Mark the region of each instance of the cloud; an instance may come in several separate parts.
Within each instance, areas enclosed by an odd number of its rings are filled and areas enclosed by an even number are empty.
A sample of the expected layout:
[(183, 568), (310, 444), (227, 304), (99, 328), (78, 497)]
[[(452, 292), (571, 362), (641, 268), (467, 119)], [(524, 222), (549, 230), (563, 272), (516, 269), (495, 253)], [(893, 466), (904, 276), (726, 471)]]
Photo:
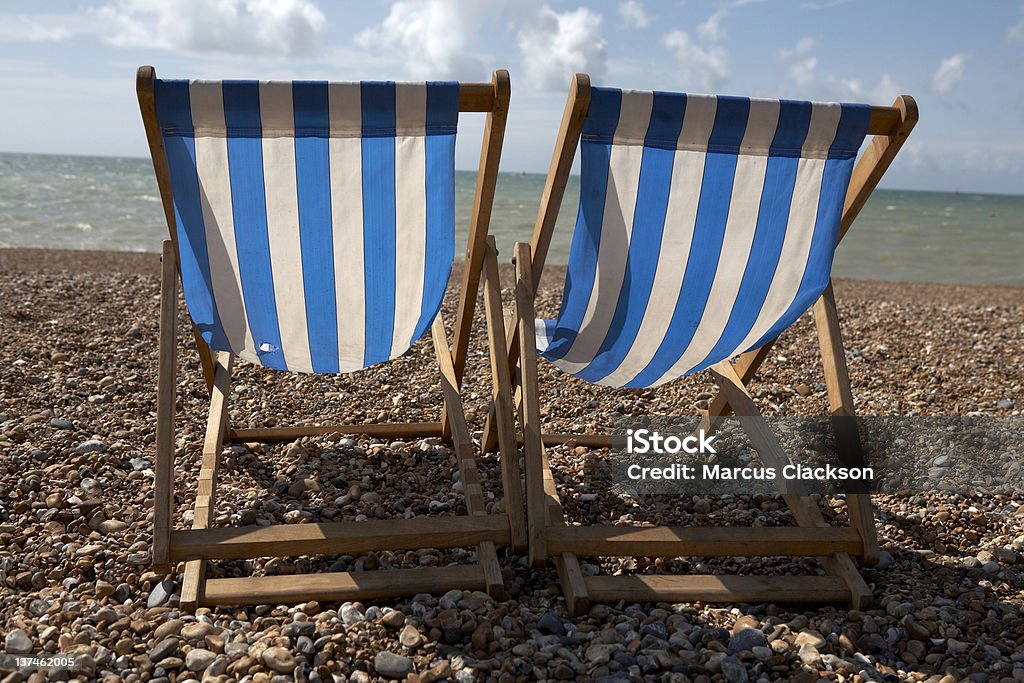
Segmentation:
[(683, 77), (687, 80), (694, 79), (703, 89), (716, 90), (728, 80), (729, 72), (728, 56), (722, 47), (714, 44), (703, 47), (695, 43), (685, 31), (676, 29), (666, 34), (662, 40), (663, 44), (678, 61), (683, 72)]
[(589, 72), (594, 81), (599, 82), (603, 79), (606, 65), (606, 43), (600, 34), (602, 16), (582, 7), (571, 11), (557, 12), (545, 3), (533, 17), (522, 24), (518, 32), (517, 39), (523, 58), (523, 64), (527, 81), (532, 83), (541, 91), (564, 92), (575, 72)]
[(76, 16), (71, 14), (0, 14), (0, 42), (41, 42), (65, 40), (79, 33), (87, 32), (87, 27), (78, 22)]
[(618, 9), (621, 18), (624, 24), (629, 27), (640, 28), (645, 28), (650, 24), (650, 20), (645, 11), (642, 4), (637, 0), (627, 0), (619, 4)]
[(809, 54), (816, 42), (814, 38), (808, 36), (800, 38), (794, 47), (790, 49), (780, 49), (778, 53), (780, 59), (788, 65), (788, 76), (800, 86), (808, 85), (814, 80), (817, 63), (817, 58)]
[(905, 88), (899, 83), (889, 74), (885, 72), (879, 82), (870, 92), (872, 103), (883, 104), (890, 104), (896, 97), (904, 92)]
[(119, 0), (98, 8), (95, 15), (105, 22), (105, 29), (100, 35), (104, 42), (119, 47), (157, 48), (203, 54), (240, 55), (250, 57), (287, 58), (308, 57), (315, 51), (318, 39), (326, 23), (323, 13), (309, 0)]
[(942, 60), (938, 68), (933, 72), (931, 84), (932, 90), (940, 94), (949, 94), (953, 89), (964, 77), (967, 57), (964, 53), (958, 53)]
[(866, 86), (860, 79), (829, 74), (820, 74), (817, 69), (819, 60), (812, 53), (817, 41), (808, 35), (799, 39), (793, 48), (778, 50), (778, 57), (787, 67), (787, 77), (801, 88), (800, 96), (825, 100), (866, 101), (873, 103), (889, 103), (902, 91), (902, 86), (888, 73), (884, 73), (874, 86)]
[(706, 40), (714, 42), (719, 42), (725, 37), (725, 33), (721, 26), (722, 19), (728, 14), (728, 8), (722, 8), (717, 10), (704, 22), (698, 28), (698, 34)]
[(448, 0), (404, 1), (392, 3), (389, 14), (379, 25), (365, 29), (356, 36), (355, 43), (366, 50), (398, 49), (411, 77), (426, 79), (430, 78), (477, 79), (487, 72), (480, 59), (476, 58), (474, 43), (485, 16), (483, 4), (472, 0)]
[(1019, 7), (1020, 19), (1017, 24), (1009, 27), (1007, 31), (1007, 39), (1013, 41), (1020, 40), (1024, 40), (1024, 3)]

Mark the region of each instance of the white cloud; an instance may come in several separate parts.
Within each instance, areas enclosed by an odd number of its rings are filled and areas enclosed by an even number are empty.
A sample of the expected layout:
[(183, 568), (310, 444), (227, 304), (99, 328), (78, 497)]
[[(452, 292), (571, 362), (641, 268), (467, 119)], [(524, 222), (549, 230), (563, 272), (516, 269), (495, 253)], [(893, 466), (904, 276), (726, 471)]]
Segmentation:
[(71, 14), (0, 14), (0, 42), (34, 42), (57, 41), (69, 38), (78, 33), (87, 32), (87, 27), (78, 22), (78, 16)]
[(1021, 17), (1017, 24), (1009, 27), (1007, 31), (1007, 40), (1024, 40), (1024, 4), (1022, 4), (1019, 9)]
[(698, 28), (698, 34), (706, 40), (714, 42), (719, 42), (725, 37), (725, 33), (721, 26), (722, 19), (728, 14), (728, 8), (722, 8), (717, 10), (704, 22)]
[(903, 93), (905, 89), (889, 74), (885, 72), (879, 82), (871, 91), (871, 102), (875, 104), (890, 104), (899, 95)]
[(626, 26), (637, 28), (645, 28), (650, 24), (650, 20), (646, 13), (642, 4), (637, 0), (627, 0), (619, 4), (618, 9), (621, 19)]
[(813, 48), (816, 41), (811, 37), (801, 37), (792, 49), (780, 49), (778, 54), (780, 59), (788, 65), (788, 75), (797, 85), (804, 86), (809, 84), (814, 80), (817, 63), (817, 58), (809, 53)]
[(695, 43), (686, 32), (677, 29), (669, 32), (663, 38), (662, 43), (678, 61), (683, 72), (683, 77), (687, 80), (695, 80), (699, 86), (708, 90), (715, 90), (727, 81), (729, 74), (728, 56), (721, 46), (713, 44), (703, 47)]
[(392, 3), (389, 14), (380, 25), (363, 30), (356, 37), (356, 44), (365, 49), (398, 49), (409, 73), (412, 77), (425, 79), (429, 78), (478, 79), (487, 71), (474, 53), (474, 44), (485, 15), (485, 5), (473, 0), (448, 0), (404, 1)]
[(606, 65), (606, 43), (600, 34), (602, 16), (582, 7), (571, 11), (557, 12), (545, 3), (533, 18), (521, 25), (517, 37), (522, 56), (526, 79), (541, 91), (564, 92), (575, 72), (588, 72), (596, 83), (603, 79)]
[(313, 53), (326, 21), (322, 12), (309, 0), (118, 0), (98, 8), (96, 15), (105, 22), (107, 28), (100, 34), (103, 41), (115, 46), (157, 48), (204, 54), (244, 55), (249, 57), (290, 58), (309, 56)]
[(934, 91), (940, 94), (949, 94), (953, 89), (964, 77), (967, 57), (964, 53), (958, 53), (942, 60), (938, 68), (933, 72), (931, 86)]
[(808, 35), (799, 39), (794, 47), (777, 51), (779, 58), (787, 67), (787, 77), (802, 89), (798, 96), (825, 100), (866, 101), (875, 104), (891, 102), (902, 90), (902, 86), (888, 73), (884, 73), (878, 82), (872, 86), (866, 86), (860, 79), (829, 74), (821, 74), (817, 72), (818, 60), (812, 53), (817, 41)]

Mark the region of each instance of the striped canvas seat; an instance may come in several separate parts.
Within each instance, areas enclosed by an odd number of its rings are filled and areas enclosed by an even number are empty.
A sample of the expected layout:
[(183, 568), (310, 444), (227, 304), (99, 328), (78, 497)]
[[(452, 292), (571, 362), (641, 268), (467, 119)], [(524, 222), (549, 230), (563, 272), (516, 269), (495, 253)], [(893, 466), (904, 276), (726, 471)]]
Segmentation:
[(591, 382), (618, 387), (654, 387), (761, 345), (789, 326), (818, 298), (828, 284), (843, 203), (855, 158), (872, 116), (868, 106), (629, 91), (594, 87), (581, 138), (581, 198), (558, 320), (537, 321), (537, 350), (557, 367)]
[(403, 354), (431, 325), (440, 307), (454, 257), (454, 148), (459, 108), (459, 83), (430, 82), (426, 84), (156, 80), (155, 109), (170, 169), (184, 295), (193, 321), (209, 346), (270, 368), (303, 372), (334, 373), (355, 371)]

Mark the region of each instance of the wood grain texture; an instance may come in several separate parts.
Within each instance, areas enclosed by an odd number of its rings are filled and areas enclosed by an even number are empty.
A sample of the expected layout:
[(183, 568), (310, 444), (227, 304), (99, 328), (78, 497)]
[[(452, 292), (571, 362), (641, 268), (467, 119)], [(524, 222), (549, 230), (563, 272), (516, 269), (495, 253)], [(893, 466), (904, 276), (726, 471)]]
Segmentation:
[(479, 566), (453, 566), (355, 572), (335, 572), (323, 574), (287, 575), (215, 579), (207, 580), (205, 593), (200, 602), (204, 605), (235, 605), (293, 603), (309, 600), (328, 602), (381, 599), (427, 593), (439, 594), (452, 590), (484, 590), (486, 586), (483, 572)]
[(235, 559), (330, 554), (359, 554), (377, 550), (395, 550), (426, 547), (437, 548), (474, 547), (483, 541), (507, 543), (508, 525), (504, 515), (485, 514), (476, 516), (432, 517), (416, 517), (409, 519), (376, 520), (285, 525), (207, 528), (174, 532), (173, 561), (196, 559)]
[(163, 244), (160, 304), (160, 326), (155, 467), (154, 474), (154, 523), (152, 561), (154, 572), (166, 574), (171, 571), (170, 561), (171, 521), (173, 501), (176, 395), (177, 343), (177, 272), (174, 250), (170, 240), (165, 240)]
[(520, 456), (517, 444), (513, 406), (512, 384), (507, 361), (504, 313), (501, 298), (501, 288), (497, 264), (497, 253), (493, 237), (489, 236), (483, 264), (485, 317), (488, 333), (488, 345), (492, 382), (492, 397), (500, 458), (506, 511), (512, 531), (511, 547), (513, 552), (523, 552), (527, 547), (527, 530), (520, 466)]

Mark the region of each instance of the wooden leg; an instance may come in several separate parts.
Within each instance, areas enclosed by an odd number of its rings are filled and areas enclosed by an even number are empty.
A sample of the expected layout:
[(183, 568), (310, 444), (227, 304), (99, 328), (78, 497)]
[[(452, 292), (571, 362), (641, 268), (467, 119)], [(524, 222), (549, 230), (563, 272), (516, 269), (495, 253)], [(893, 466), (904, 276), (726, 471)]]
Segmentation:
[[(737, 360), (733, 367), (743, 383), (748, 383), (767, 357), (776, 340), (771, 340), (760, 347), (742, 354)], [(703, 429), (707, 434), (715, 431), (723, 418), (728, 416), (732, 411), (726, 394), (723, 390), (719, 389), (706, 410), (698, 429)]]
[[(487, 114), (471, 217), (469, 236), (453, 336), (453, 364), (457, 381), (454, 386), (460, 390), (464, 371), (477, 296), (485, 247), (485, 239), (488, 233), (510, 99), (510, 81), (508, 71), (498, 70), (492, 74), (495, 97), (493, 110)], [(449, 434), (448, 413), (444, 412), (441, 419), (445, 435)]]
[[(856, 609), (866, 609), (872, 602), (871, 592), (856, 569), (847, 553), (838, 552), (820, 559), (828, 573), (842, 580), (848, 588), (852, 606)], [(710, 368), (737, 415), (759, 417), (759, 411), (737, 372), (727, 360)], [(741, 423), (758, 452), (767, 465), (780, 468), (791, 462), (762, 419)], [(783, 496), (801, 527), (821, 527), (828, 526), (817, 506), (798, 482), (789, 482), (784, 490)]]
[[(440, 370), (442, 389), (456, 454), (467, 512), (471, 516), (484, 516), (486, 512), (474, 454), (474, 447), (466, 423), (462, 403), (457, 386), (457, 379), (442, 317), (439, 313), (432, 328), (433, 343)], [(478, 545), (478, 560), (484, 575), (488, 594), (497, 599), (503, 599), (505, 594), (503, 581), (497, 558), (495, 544), (491, 541), (484, 541)]]
[(536, 352), (533, 331), (534, 320), (532, 276), (530, 272), (530, 246), (523, 243), (518, 243), (516, 257), (516, 317), (518, 324), (520, 383), (522, 394), (521, 411), (521, 422), (523, 429), (528, 527), (529, 531), (529, 561), (534, 567), (542, 566), (546, 559), (544, 532), (547, 522), (544, 497), (542, 436), (541, 435)]
[[(590, 600), (588, 589), (576, 554), (572, 552), (561, 552), (554, 555), (554, 560), (567, 605), (567, 610), (570, 616), (581, 616), (589, 610)], [(552, 474), (547, 454), (542, 445), (541, 452), (541, 462), (543, 470), (543, 484), (545, 504), (545, 521), (548, 528), (566, 526), (563, 509), (557, 491), (557, 486)], [(549, 554), (545, 546), (545, 555)]]
[(511, 549), (515, 552), (523, 552), (527, 546), (527, 536), (520, 468), (519, 452), (516, 441), (510, 373), (507, 364), (505, 330), (495, 247), (493, 237), (489, 237), (484, 264), (484, 300), (488, 331), (489, 350), (493, 388), (492, 396), (501, 463), (506, 513), (509, 517), (512, 534)]
[[(515, 315), (504, 322), (505, 352), (504, 360), (510, 380), (510, 390), (514, 393), (513, 414), (518, 413), (520, 398), (518, 394), (518, 333)], [(481, 439), (481, 447), (484, 452), (492, 452), (498, 445), (498, 431), (495, 398), (492, 396)]]
[[(231, 353), (221, 352), (217, 355), (215, 378), (205, 438), (194, 513), (193, 529), (208, 529), (213, 520), (218, 466), (227, 431), (228, 399), (230, 394), (231, 374), (234, 357)], [(205, 560), (193, 559), (186, 562), (181, 593), (181, 608), (187, 611), (194, 610), (202, 598), (205, 580)]]
[(154, 491), (154, 525), (152, 563), (154, 572), (166, 574), (172, 570), (169, 558), (170, 551), (171, 521), (173, 503), (174, 427), (176, 407), (177, 305), (177, 277), (176, 262), (172, 243), (168, 240), (163, 243), (160, 315), (160, 336), (158, 382), (156, 449)]
[[(835, 427), (835, 435), (840, 448), (850, 448), (859, 456), (862, 452), (855, 419), (856, 413), (833, 288), (831, 282), (814, 305), (813, 313), (819, 340), (830, 407)], [(866, 566), (877, 565), (880, 553), (870, 497), (868, 493), (848, 493), (846, 497), (851, 524), (860, 532), (864, 542), (864, 548), (860, 559)]]

